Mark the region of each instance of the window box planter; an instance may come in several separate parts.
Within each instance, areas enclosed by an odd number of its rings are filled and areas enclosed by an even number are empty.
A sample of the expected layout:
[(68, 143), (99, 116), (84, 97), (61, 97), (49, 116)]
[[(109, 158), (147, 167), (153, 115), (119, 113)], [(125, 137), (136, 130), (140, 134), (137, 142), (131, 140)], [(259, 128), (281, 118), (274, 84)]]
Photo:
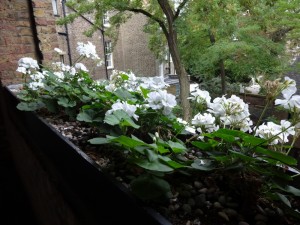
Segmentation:
[(124, 187), (113, 178), (104, 173), (94, 161), (52, 127), (34, 113), (30, 112), (19, 111), (16, 107), (19, 101), (11, 91), (6, 87), (1, 87), (1, 93), (0, 97), (1, 109), (4, 114), (8, 140), (11, 146), (11, 152), (18, 172), (31, 201), (38, 223), (42, 225), (51, 225), (56, 224), (73, 225), (82, 224), (86, 225), (101, 224), (108, 224), (115, 225), (119, 224), (144, 225), (168, 225), (172, 224), (154, 210), (146, 206), (136, 198)]

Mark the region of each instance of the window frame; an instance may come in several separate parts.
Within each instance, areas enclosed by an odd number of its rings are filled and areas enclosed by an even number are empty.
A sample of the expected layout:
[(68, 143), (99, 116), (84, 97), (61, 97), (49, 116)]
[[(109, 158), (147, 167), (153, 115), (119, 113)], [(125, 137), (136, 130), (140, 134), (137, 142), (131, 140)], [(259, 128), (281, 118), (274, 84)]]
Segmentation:
[(108, 41), (105, 41), (105, 56), (106, 54), (105, 64), (108, 70), (109, 69), (113, 69), (114, 67), (113, 57), (112, 46), (112, 42), (110, 40), (106, 40)]

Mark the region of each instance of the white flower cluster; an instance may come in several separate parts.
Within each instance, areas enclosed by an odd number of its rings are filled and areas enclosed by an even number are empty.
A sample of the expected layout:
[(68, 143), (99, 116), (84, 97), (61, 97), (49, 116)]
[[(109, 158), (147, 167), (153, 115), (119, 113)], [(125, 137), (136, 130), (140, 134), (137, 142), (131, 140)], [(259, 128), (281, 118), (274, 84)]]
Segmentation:
[(123, 88), (129, 91), (134, 92), (141, 92), (141, 88), (147, 89), (149, 92), (145, 100), (146, 104), (140, 106), (136, 105), (131, 105), (125, 102), (117, 102), (112, 105), (112, 109), (107, 112), (107, 114), (111, 114), (114, 110), (123, 109), (130, 116), (137, 120), (138, 117), (135, 113), (136, 108), (140, 107), (144, 109), (150, 108), (156, 110), (162, 110), (163, 115), (170, 115), (173, 108), (177, 105), (176, 98), (174, 95), (167, 93), (167, 91), (163, 89), (167, 86), (164, 81), (161, 77), (137, 77), (131, 72), (127, 73), (123, 71), (114, 70), (110, 77), (109, 83), (105, 85), (105, 90), (112, 92), (116, 91), (117, 88)]
[(213, 102), (208, 104), (209, 109), (207, 111), (220, 118), (220, 121), (223, 126), (228, 126), (235, 129), (239, 129), (245, 132), (249, 131), (250, 133), (251, 131), (251, 127), (253, 123), (250, 118), (249, 107), (243, 100), (235, 95), (232, 95), (230, 98), (226, 99), (225, 96), (219, 97), (214, 99)]
[(155, 77), (144, 77), (140, 78), (140, 86), (146, 89), (154, 91), (161, 90), (167, 88), (169, 85), (165, 82), (163, 77), (157, 76)]
[(44, 73), (38, 72), (38, 71), (30, 75), (31, 81), (28, 85), (29, 88), (33, 90), (37, 90), (41, 88), (44, 88), (44, 81), (43, 83), (46, 74)]
[[(188, 98), (201, 105), (205, 105), (207, 108), (205, 114), (199, 113), (193, 118), (191, 122), (199, 133), (208, 132), (212, 132), (219, 129), (219, 125), (223, 127), (228, 127), (234, 129), (239, 129), (245, 132), (250, 132), (252, 131), (251, 127), (253, 123), (250, 118), (249, 107), (244, 101), (235, 95), (232, 95), (229, 99), (224, 96), (216, 98), (211, 102), (211, 98), (209, 92), (196, 88), (195, 91), (191, 92), (191, 97)], [(220, 124), (216, 126), (217, 120)]]
[(270, 145), (275, 145), (279, 143), (286, 143), (289, 141), (288, 136), (291, 135), (295, 135), (295, 127), (290, 125), (292, 124), (290, 122), (285, 120), (281, 120), (280, 125), (276, 124), (272, 122), (267, 122), (265, 125), (265, 123), (259, 126), (255, 133), (255, 136), (258, 136), (267, 140), (271, 140)]
[(284, 99), (276, 99), (275, 101), (275, 105), (277, 105), (281, 106), (286, 109), (292, 112), (300, 112), (300, 95), (294, 95), (296, 92), (297, 91), (296, 84), (295, 80), (288, 78), (290, 77), (285, 77), (285, 82), (283, 83), (287, 85), (286, 86), (282, 91), (281, 93), (282, 93)]
[(200, 104), (206, 104), (206, 105), (210, 103), (211, 99), (211, 97), (208, 91), (202, 90), (198, 88), (200, 87), (196, 87), (194, 91), (191, 92), (191, 94), (192, 96), (187, 99), (192, 99), (190, 100), (195, 101)]
[[(238, 129), (242, 131), (252, 133), (253, 122), (250, 118), (249, 107), (243, 100), (235, 95), (232, 95), (229, 99), (224, 96), (216, 98), (210, 103), (211, 99), (208, 92), (197, 89), (191, 93), (192, 97), (188, 98), (200, 104), (204, 105), (208, 108), (205, 113), (199, 113), (195, 115), (191, 122), (192, 126), (190, 129), (188, 123), (184, 124), (192, 134), (200, 133), (210, 133), (219, 129), (218, 123), (221, 127), (233, 129)], [(255, 128), (255, 132), (254, 135), (269, 140), (271, 145), (281, 144), (289, 142), (289, 136), (292, 136), (296, 134), (296, 128), (299, 123), (295, 126), (290, 122), (286, 120), (281, 120), (280, 125), (273, 122), (264, 123)], [(285, 99), (278, 99), (275, 101), (275, 105), (279, 105), (286, 109), (299, 115), (300, 111), (300, 95), (293, 95), (297, 92), (296, 82), (288, 77), (285, 77), (284, 81), (279, 88), (282, 89), (282, 94)], [(200, 140), (204, 137), (199, 136)]]
[(136, 105), (132, 105), (127, 102), (121, 101), (123, 102), (119, 101), (118, 101), (112, 105), (112, 109), (107, 111), (106, 114), (106, 115), (110, 115), (111, 114), (115, 111), (120, 110), (124, 110), (129, 116), (135, 118), (133, 119), (138, 120), (139, 116), (135, 114), (136, 110), (137, 110), (137, 106)]
[(128, 73), (123, 71), (113, 70), (113, 71), (110, 77), (110, 81), (108, 85), (106, 86), (106, 90), (110, 91), (111, 92), (115, 91), (117, 88), (121, 87), (126, 89), (129, 91), (134, 91), (140, 92), (142, 87), (143, 88), (151, 91), (155, 91), (165, 89), (169, 85), (165, 83), (164, 78), (158, 76), (152, 77), (136, 77), (132, 72), (128, 72)]
[(39, 68), (37, 61), (29, 57), (23, 57), (25, 58), (21, 58), (18, 62), (18, 67), (16, 71), (19, 72), (23, 73), (24, 74), (30, 74), (31, 72), (30, 68), (31, 69), (35, 69), (34, 70), (40, 69)]
[(173, 108), (177, 105), (176, 98), (174, 95), (167, 93), (167, 91), (165, 90), (157, 90), (159, 91), (154, 91), (149, 93), (147, 98), (146, 100), (148, 103), (148, 107), (149, 107), (155, 110), (163, 109), (162, 113), (165, 115), (169, 115), (172, 111)]
[(77, 43), (77, 45), (78, 45), (76, 49), (79, 54), (79, 55), (83, 56), (87, 58), (90, 58), (94, 60), (100, 60), (100, 58), (96, 52), (96, 47), (92, 43), (88, 41), (87, 44), (80, 42)]

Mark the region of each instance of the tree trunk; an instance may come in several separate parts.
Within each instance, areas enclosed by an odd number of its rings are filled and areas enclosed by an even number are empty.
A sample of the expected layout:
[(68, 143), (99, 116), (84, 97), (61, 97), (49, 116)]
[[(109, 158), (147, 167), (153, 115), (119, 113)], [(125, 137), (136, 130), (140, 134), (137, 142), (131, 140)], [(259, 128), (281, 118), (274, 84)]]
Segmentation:
[(180, 54), (178, 49), (177, 40), (177, 35), (176, 30), (174, 26), (174, 21), (175, 21), (177, 17), (174, 13), (168, 1), (166, 0), (158, 0), (158, 2), (161, 8), (166, 16), (167, 20), (167, 30), (163, 29), (168, 42), (169, 49), (174, 65), (177, 74), (179, 78), (180, 90), (180, 102), (183, 112), (183, 119), (188, 121), (190, 119), (191, 113), (190, 103), (188, 99), (190, 91), (190, 85), (187, 73), (181, 61)]
[(184, 67), (181, 62), (180, 57), (178, 50), (177, 45), (171, 37), (168, 38), (169, 46), (170, 54), (171, 54), (175, 69), (177, 74), (179, 78), (180, 90), (180, 103), (183, 110), (183, 119), (188, 121), (189, 120), (191, 115), (190, 111), (191, 111), (190, 107), (190, 103), (188, 99), (190, 91), (190, 84), (188, 76), (186, 71)]

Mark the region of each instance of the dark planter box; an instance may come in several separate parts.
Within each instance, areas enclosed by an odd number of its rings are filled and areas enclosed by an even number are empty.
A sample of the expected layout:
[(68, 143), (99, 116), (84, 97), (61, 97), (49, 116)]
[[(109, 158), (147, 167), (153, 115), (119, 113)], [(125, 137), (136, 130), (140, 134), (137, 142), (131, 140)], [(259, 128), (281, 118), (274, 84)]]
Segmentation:
[(125, 188), (113, 178), (104, 173), (93, 160), (59, 133), (42, 119), (38, 117), (35, 113), (19, 111), (16, 107), (18, 100), (12, 92), (6, 87), (1, 87), (1, 93), (0, 97), (1, 109), (4, 113), (5, 127), (11, 147), (11, 152), (15, 164), (32, 204), (38, 222), (42, 225), (51, 225), (55, 224), (70, 225), (83, 224), (81, 225), (107, 224), (116, 225), (120, 224), (141, 225), (168, 225), (172, 224), (154, 210), (148, 207), (136, 198)]
[[(267, 102), (266, 100), (266, 96), (262, 95), (250, 94), (243, 93), (245, 94), (238, 94), (238, 95), (244, 102), (249, 104), (249, 110), (253, 120), (254, 120), (255, 123), (259, 118)], [(268, 117), (273, 116), (277, 119), (280, 120), (289, 118), (288, 117), (288, 113), (285, 111), (280, 111), (275, 108), (274, 103), (273, 103), (271, 104), (270, 104), (263, 119), (265, 119)]]

